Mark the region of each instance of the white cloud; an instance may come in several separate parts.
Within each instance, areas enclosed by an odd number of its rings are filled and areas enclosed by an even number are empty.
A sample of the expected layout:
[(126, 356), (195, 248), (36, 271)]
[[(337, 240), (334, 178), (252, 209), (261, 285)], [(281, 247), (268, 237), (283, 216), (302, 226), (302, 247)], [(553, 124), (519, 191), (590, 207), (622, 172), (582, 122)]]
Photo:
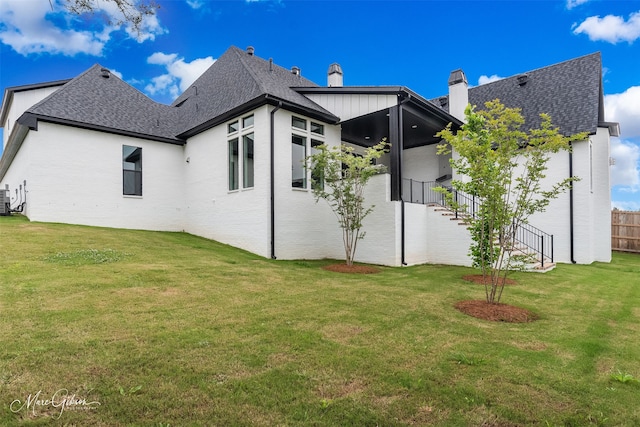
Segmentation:
[(630, 14), (628, 21), (621, 16), (608, 15), (603, 18), (596, 16), (589, 17), (579, 25), (574, 24), (573, 34), (579, 34), (584, 33), (588, 35), (589, 39), (593, 41), (606, 41), (613, 44), (624, 41), (631, 43), (640, 37), (640, 11)]
[(168, 65), (176, 61), (177, 54), (167, 54), (160, 52), (156, 52), (147, 58), (147, 63), (151, 64), (160, 65)]
[(640, 188), (640, 145), (632, 142), (616, 138), (612, 138), (611, 143), (611, 157), (615, 159), (615, 163), (611, 168), (611, 186), (623, 186), (618, 190), (629, 192), (637, 192)]
[(621, 132), (626, 139), (640, 137), (640, 86), (633, 86), (621, 93), (617, 94), (605, 95), (604, 99), (605, 103), (605, 116), (607, 121), (620, 122)]
[(153, 78), (150, 84), (145, 87), (145, 91), (151, 95), (167, 94), (174, 98), (186, 89), (216, 61), (212, 57), (200, 58), (194, 60), (190, 62), (185, 62), (184, 58), (180, 58), (177, 54), (167, 54), (160, 52), (156, 52), (147, 59), (148, 63), (166, 67), (167, 73)]
[(640, 202), (630, 201), (612, 201), (612, 209), (616, 208), (623, 211), (640, 211)]
[(202, 7), (204, 5), (204, 1), (202, 0), (186, 0), (186, 2), (190, 7), (194, 9), (198, 9)]
[(569, 9), (573, 9), (573, 8), (585, 3), (589, 1), (590, 0), (567, 0), (566, 3), (566, 8)]
[(114, 69), (109, 69), (110, 73), (116, 76), (121, 79), (123, 79), (123, 77), (122, 73)]
[(140, 43), (149, 40), (153, 41), (157, 35), (168, 33), (168, 30), (162, 27), (156, 15), (148, 15), (144, 16), (142, 22), (139, 27), (138, 31), (134, 30), (130, 24), (127, 24), (126, 31), (131, 38), (136, 39)]
[[(0, 6), (0, 42), (12, 47), (16, 52), (25, 56), (32, 53), (45, 53), (60, 54), (71, 56), (82, 53), (98, 56), (102, 54), (105, 43), (111, 30), (106, 28), (98, 34), (87, 31), (80, 31), (73, 29), (65, 29), (56, 27), (47, 17), (61, 13), (54, 13), (48, 1), (1, 0)], [(55, 2), (54, 9), (60, 9)]]
[(494, 75), (489, 76), (483, 75), (480, 76), (478, 80), (478, 85), (482, 85), (493, 82), (503, 79), (504, 78), (494, 74)]
[[(98, 9), (95, 15), (89, 22), (91, 30), (82, 30), (77, 28), (83, 21), (66, 11), (63, 0), (55, 0), (51, 2), (44, 0), (29, 1), (21, 0), (1, 0), (0, 5), (0, 42), (12, 47), (18, 53), (24, 55), (46, 53), (70, 56), (81, 54), (101, 56), (105, 45), (110, 39), (113, 32), (120, 30), (123, 26), (108, 24), (120, 20), (120, 12), (112, 2), (96, 2)], [(165, 33), (156, 16), (144, 16), (139, 33), (133, 31), (130, 24), (124, 24), (124, 29), (131, 37), (141, 42), (154, 39), (156, 35)]]

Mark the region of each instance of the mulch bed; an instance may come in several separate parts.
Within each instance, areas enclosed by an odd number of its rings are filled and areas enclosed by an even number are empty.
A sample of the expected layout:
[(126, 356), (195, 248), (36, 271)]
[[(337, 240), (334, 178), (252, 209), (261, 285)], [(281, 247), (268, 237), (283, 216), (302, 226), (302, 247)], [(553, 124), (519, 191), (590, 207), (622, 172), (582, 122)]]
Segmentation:
[(324, 269), (329, 271), (341, 273), (364, 274), (371, 274), (380, 273), (382, 270), (376, 267), (364, 265), (349, 265), (342, 263), (340, 264), (332, 264), (322, 267)]
[[(480, 274), (476, 274), (478, 275), (469, 275), (463, 276), (463, 280), (473, 282), (479, 284), (483, 284), (491, 285), (491, 277), (489, 276), (485, 277)], [(502, 277), (500, 281), (504, 281), (505, 286), (506, 285), (514, 285), (518, 283), (515, 280), (506, 278), (506, 282)]]
[(502, 322), (519, 323), (525, 323), (534, 321), (539, 318), (536, 314), (526, 309), (505, 304), (490, 304), (483, 300), (466, 300), (455, 303), (454, 307), (465, 314), (485, 320)]

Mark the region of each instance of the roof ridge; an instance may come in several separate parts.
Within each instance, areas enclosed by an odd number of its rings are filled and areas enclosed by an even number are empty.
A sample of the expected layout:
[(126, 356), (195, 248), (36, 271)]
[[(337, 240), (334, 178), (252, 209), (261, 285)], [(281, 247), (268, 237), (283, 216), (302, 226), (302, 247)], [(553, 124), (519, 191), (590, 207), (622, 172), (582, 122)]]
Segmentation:
[[(260, 89), (262, 91), (266, 91), (264, 86), (256, 74), (245, 60), (244, 51), (236, 46), (232, 46), (234, 52), (244, 68), (251, 76), (254, 81)], [(261, 59), (263, 58), (255, 57)]]
[(50, 94), (35, 104), (31, 105), (30, 107), (25, 110), (25, 112), (29, 112), (49, 102), (54, 95), (59, 94), (59, 92), (67, 87), (72, 86), (74, 82), (76, 82), (82, 77), (87, 74), (92, 70), (97, 67), (103, 67), (99, 63), (95, 63), (94, 65), (90, 67), (80, 74), (71, 79), (66, 83), (62, 85), (60, 89)]
[(174, 126), (177, 119), (175, 109), (168, 105), (155, 101), (141, 91), (112, 73), (100, 64), (96, 63), (42, 100), (28, 108), (25, 112), (31, 114), (68, 123), (72, 122), (84, 125), (91, 129), (123, 131), (128, 134), (145, 135), (175, 140)]
[(593, 56), (601, 56), (601, 51), (597, 51), (590, 54), (588, 54), (578, 57), (562, 61), (552, 64), (525, 71), (505, 77), (503, 77), (498, 80), (493, 81), (480, 85), (475, 86), (468, 88), (471, 89), (477, 87), (490, 85), (498, 82), (502, 80), (512, 79), (522, 75), (537, 72), (572, 62), (587, 58)]

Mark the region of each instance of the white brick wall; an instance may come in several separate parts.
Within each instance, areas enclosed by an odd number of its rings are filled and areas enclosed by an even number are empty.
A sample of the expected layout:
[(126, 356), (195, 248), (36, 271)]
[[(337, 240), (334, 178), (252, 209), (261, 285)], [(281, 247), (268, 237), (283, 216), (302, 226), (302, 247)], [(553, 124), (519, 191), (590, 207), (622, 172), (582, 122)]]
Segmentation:
[[(269, 253), (269, 178), (270, 171), (269, 123), (268, 108), (264, 106), (242, 116), (254, 115), (253, 131), (254, 135), (254, 188), (242, 189), (242, 176), (240, 176), (240, 190), (229, 191), (228, 178), (228, 136), (226, 123), (216, 127), (189, 139), (185, 148), (183, 164), (185, 179), (185, 231), (232, 245), (268, 257)], [(238, 144), (242, 144), (241, 137)]]
[[(40, 122), (37, 130), (29, 132), (22, 147), (3, 181), (14, 187), (17, 181), (27, 180), (28, 198), (28, 215), (31, 220), (124, 228), (178, 231), (183, 229), (181, 210), (184, 203), (182, 172), (182, 147), (64, 126)], [(143, 177), (143, 196), (139, 198), (122, 196), (122, 144), (142, 147)]]

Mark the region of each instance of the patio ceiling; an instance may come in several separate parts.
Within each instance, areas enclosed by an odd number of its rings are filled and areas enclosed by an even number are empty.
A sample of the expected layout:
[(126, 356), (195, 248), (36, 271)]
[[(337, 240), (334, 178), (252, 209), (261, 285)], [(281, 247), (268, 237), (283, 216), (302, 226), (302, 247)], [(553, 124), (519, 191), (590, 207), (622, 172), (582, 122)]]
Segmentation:
[[(441, 139), (434, 136), (449, 123), (442, 118), (409, 105), (402, 105), (402, 121), (403, 145), (405, 149), (439, 143)], [(342, 136), (345, 141), (362, 146), (372, 146), (389, 136), (389, 109), (385, 109), (342, 122)]]

